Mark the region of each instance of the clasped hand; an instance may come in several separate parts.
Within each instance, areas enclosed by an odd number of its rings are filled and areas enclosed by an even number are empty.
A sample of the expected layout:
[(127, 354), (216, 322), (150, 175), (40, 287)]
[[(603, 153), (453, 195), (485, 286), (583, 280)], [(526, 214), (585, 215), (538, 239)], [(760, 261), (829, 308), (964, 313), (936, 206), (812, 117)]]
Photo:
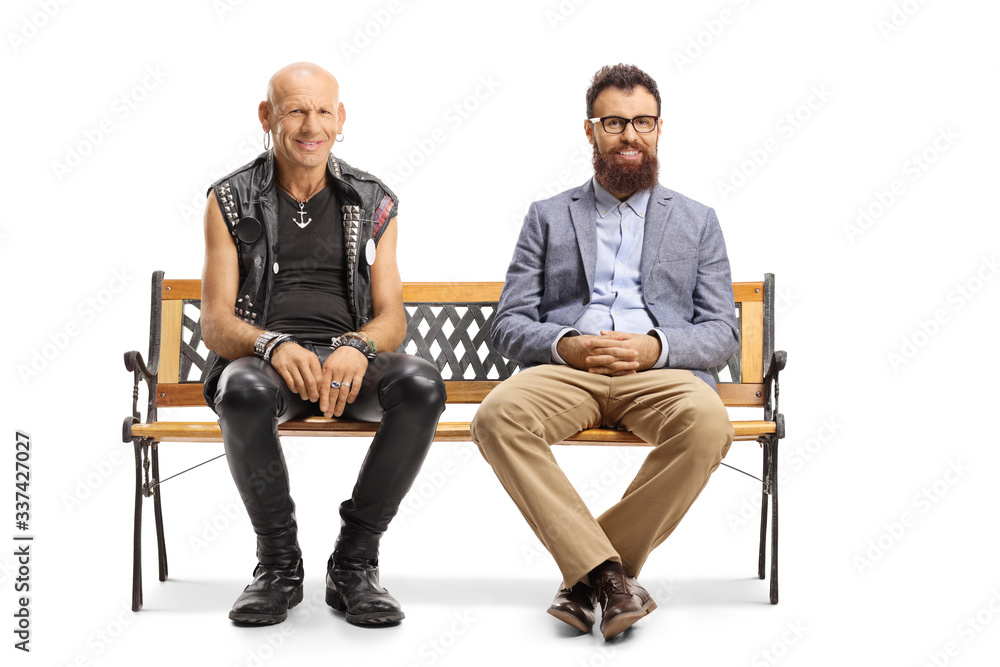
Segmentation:
[(660, 356), (661, 344), (659, 337), (653, 335), (601, 330), (600, 335), (565, 336), (557, 343), (557, 350), (562, 359), (575, 368), (593, 373), (615, 376), (630, 374), (651, 368)]
[[(272, 365), (292, 391), (309, 401), (317, 402), (325, 417), (340, 417), (348, 403), (352, 403), (359, 393), (368, 364), (368, 358), (357, 349), (347, 346), (338, 347), (327, 358), (322, 366), (314, 353), (295, 343), (288, 343), (276, 349), (271, 361)], [(334, 381), (340, 383), (338, 388), (331, 386)]]

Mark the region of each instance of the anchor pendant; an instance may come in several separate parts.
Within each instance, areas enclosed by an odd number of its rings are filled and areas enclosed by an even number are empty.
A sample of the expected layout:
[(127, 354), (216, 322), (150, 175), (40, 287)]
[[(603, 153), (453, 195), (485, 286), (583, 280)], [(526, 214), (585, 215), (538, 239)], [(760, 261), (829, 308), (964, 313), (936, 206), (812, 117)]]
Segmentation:
[(298, 214), (300, 216), (300, 220), (293, 220), (299, 227), (303, 229), (312, 222), (312, 217), (305, 221), (304, 219), (307, 214), (304, 210), (304, 204), (300, 204), (300, 210)]

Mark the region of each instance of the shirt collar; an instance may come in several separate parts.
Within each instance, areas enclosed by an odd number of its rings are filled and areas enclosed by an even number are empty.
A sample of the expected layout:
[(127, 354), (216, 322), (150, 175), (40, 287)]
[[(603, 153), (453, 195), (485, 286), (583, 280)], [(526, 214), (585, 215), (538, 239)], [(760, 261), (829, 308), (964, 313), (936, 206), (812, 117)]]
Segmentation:
[(645, 190), (634, 193), (631, 197), (624, 202), (620, 201), (596, 181), (596, 176), (592, 180), (595, 193), (595, 205), (599, 214), (603, 217), (623, 203), (627, 205), (640, 217), (644, 218), (645, 216), (650, 194), (650, 190)]

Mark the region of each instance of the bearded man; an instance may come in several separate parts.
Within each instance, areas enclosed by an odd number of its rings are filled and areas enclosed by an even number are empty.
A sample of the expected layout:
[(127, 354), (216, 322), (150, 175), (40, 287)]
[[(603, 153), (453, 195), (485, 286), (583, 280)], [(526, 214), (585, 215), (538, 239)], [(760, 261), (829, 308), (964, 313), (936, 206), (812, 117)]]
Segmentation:
[[(670, 535), (727, 453), (735, 433), (708, 369), (726, 362), (740, 345), (729, 264), (719, 223), (714, 210), (657, 184), (657, 146), (662, 131), (661, 100), (655, 81), (638, 67), (620, 64), (598, 70), (587, 93), (586, 136), (593, 147), (595, 175), (586, 184), (530, 205), (508, 272), (491, 333), (495, 348), (526, 368), (497, 387), (479, 407), (471, 435), (503, 485), (558, 566), (564, 579), (548, 613), (584, 632), (591, 632), (598, 602), (602, 608), (601, 629), (605, 640), (616, 636), (657, 607), (636, 578), (651, 551)], [(598, 427), (629, 430), (654, 446), (621, 500), (596, 519), (553, 458), (550, 447), (578, 431)]]
[[(395, 351), (404, 339), (406, 324), (396, 252), (398, 199), (380, 180), (335, 158), (330, 149), (342, 136), (346, 113), (335, 77), (312, 63), (293, 63), (274, 74), (257, 112), (263, 130), (274, 147), (211, 186), (205, 214), (206, 251), (202, 285), (202, 339), (212, 351), (204, 385), (206, 403), (218, 413), (228, 464), (256, 534), (258, 564), (252, 581), (236, 601), (228, 617), (240, 623), (275, 624), (303, 599), (304, 570), (287, 470), (278, 435), (278, 424), (293, 419), (319, 415), (380, 423), (350, 497), (338, 507), (341, 525), (335, 549), (327, 561), (326, 602), (358, 625), (391, 625), (405, 618), (399, 604), (379, 583), (379, 541), (415, 478), (431, 444), (445, 401), (444, 383), (434, 364)], [(333, 489), (323, 489), (327, 503)]]

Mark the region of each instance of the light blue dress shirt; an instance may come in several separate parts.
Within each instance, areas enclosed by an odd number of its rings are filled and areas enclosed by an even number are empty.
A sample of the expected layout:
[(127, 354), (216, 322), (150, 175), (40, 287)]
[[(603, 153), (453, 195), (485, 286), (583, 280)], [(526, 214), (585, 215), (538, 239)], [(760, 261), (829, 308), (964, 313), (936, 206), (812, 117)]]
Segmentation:
[(661, 354), (652, 368), (662, 368), (666, 366), (669, 348), (665, 335), (657, 330), (648, 309), (644, 305), (641, 281), (641, 260), (646, 210), (650, 194), (649, 190), (638, 192), (622, 203), (594, 180), (597, 251), (593, 290), (588, 308), (573, 326), (562, 330), (551, 346), (552, 362), (566, 364), (556, 350), (559, 339), (566, 335), (598, 335), (602, 329), (635, 333), (645, 331), (657, 335), (661, 343)]

